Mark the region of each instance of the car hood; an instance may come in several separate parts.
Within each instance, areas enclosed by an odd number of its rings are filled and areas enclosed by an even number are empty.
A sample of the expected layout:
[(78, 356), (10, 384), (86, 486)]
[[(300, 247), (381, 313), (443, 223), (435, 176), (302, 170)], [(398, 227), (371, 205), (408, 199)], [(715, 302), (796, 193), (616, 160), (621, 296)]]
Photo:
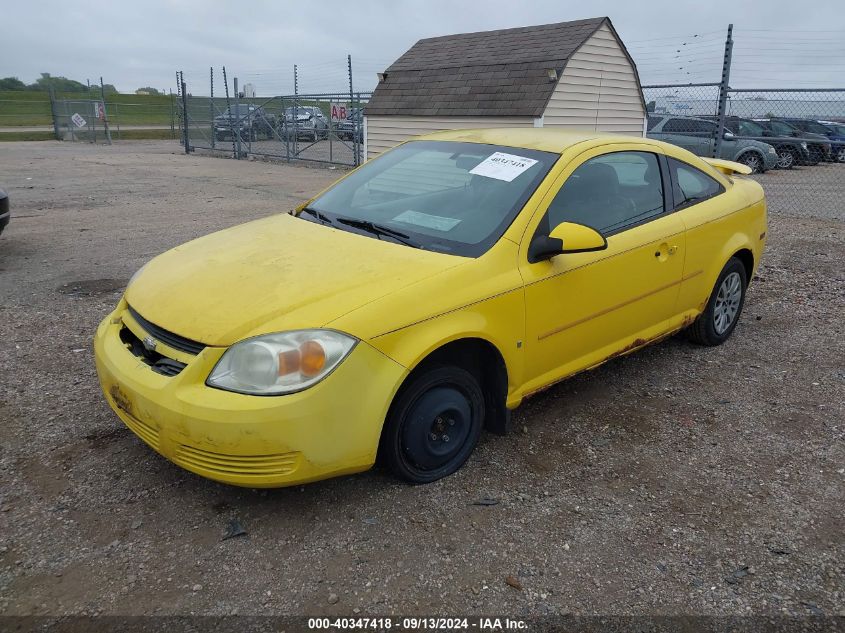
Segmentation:
[(284, 214), (249, 223), (206, 236), (177, 247), (153, 259), (133, 279), (126, 291), (126, 301), (148, 321), (177, 334), (213, 346), (226, 346), (249, 336), (293, 329), (320, 327), (368, 303), (466, 262), (466, 258), (426, 251), (314, 223)]

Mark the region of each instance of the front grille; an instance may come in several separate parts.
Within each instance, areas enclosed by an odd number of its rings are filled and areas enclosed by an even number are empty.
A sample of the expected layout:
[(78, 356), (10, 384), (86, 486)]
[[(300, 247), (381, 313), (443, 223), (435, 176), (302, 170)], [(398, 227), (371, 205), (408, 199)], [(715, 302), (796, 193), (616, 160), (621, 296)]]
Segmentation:
[(168, 358), (153, 350), (147, 350), (143, 343), (125, 324), (119, 332), (120, 339), (131, 353), (157, 373), (171, 377), (179, 374), (187, 365), (182, 362)]
[(185, 445), (179, 445), (173, 461), (181, 465), (209, 471), (223, 475), (234, 475), (248, 477), (284, 476), (294, 472), (298, 466), (300, 456), (300, 452), (253, 456), (231, 455), (216, 453), (199, 449)]
[(124, 421), (128, 428), (147, 444), (158, 452), (160, 446), (158, 430), (129, 414), (124, 410), (122, 410), (126, 417)]
[(130, 305), (128, 307), (129, 312), (137, 322), (150, 336), (174, 349), (194, 355), (198, 354), (205, 348), (205, 344), (189, 339), (168, 331), (146, 320), (135, 310)]

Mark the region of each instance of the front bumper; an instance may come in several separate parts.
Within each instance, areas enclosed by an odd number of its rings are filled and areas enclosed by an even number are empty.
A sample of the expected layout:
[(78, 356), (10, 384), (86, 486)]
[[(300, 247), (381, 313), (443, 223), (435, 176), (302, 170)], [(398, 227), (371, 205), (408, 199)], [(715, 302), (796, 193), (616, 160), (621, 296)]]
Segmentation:
[(95, 338), (95, 355), (98, 374), (106, 400), (125, 425), (156, 451), (179, 466), (207, 478), (229, 484), (251, 487), (282, 487), (365, 470), (374, 464), (381, 429), (389, 404), (408, 370), (362, 341), (326, 379), (306, 391), (280, 396), (250, 396), (208, 387), (204, 381), (226, 348), (205, 347), (177, 376), (160, 375), (134, 355), (119, 338), (125, 304), (122, 300), (120, 306), (99, 325)]

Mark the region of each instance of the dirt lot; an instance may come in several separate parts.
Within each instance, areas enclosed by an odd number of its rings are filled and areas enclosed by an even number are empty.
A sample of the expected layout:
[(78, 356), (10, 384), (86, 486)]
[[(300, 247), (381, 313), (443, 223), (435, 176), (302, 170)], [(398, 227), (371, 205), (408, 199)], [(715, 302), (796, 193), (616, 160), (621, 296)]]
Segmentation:
[[(10, 191), (14, 214), (0, 247), (0, 614), (213, 614), (388, 613), (446, 615), (458, 612), (510, 614), (845, 614), (845, 550), (843, 516), (845, 472), (845, 227), (840, 176), (838, 213), (772, 214), (767, 254), (734, 337), (719, 349), (694, 348), (679, 336), (564, 383), (528, 401), (515, 415), (517, 432), (505, 438), (488, 436), (460, 473), (429, 486), (409, 487), (378, 471), (296, 488), (261, 492), (218, 485), (182, 471), (150, 450), (118, 421), (99, 394), (90, 344), (97, 322), (111, 309), (130, 275), (150, 257), (191, 238), (288, 208), (340, 174), (336, 171), (181, 155), (173, 142), (140, 142), (103, 147), (46, 142), (5, 144), (0, 152), (0, 186)], [(229, 520), (238, 519), (248, 536), (221, 540)]]

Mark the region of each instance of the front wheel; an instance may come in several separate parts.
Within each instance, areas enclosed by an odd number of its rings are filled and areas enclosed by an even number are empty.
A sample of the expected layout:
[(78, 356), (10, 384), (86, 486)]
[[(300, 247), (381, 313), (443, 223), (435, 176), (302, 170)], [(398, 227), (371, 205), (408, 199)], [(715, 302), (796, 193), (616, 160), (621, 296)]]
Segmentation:
[(482, 430), (485, 411), (483, 393), (478, 380), (473, 374), (459, 367), (440, 365), (426, 369), (411, 377), (392, 405), (383, 430), (379, 450), (379, 457), (397, 477), (413, 483), (429, 483), (453, 473), (464, 464), (476, 446)]
[(743, 308), (747, 284), (747, 276), (744, 264), (738, 258), (734, 257), (728, 261), (717, 280), (706, 307), (704, 311), (688, 329), (689, 338), (694, 342), (702, 345), (715, 346), (722, 344), (729, 338), (736, 326)]

